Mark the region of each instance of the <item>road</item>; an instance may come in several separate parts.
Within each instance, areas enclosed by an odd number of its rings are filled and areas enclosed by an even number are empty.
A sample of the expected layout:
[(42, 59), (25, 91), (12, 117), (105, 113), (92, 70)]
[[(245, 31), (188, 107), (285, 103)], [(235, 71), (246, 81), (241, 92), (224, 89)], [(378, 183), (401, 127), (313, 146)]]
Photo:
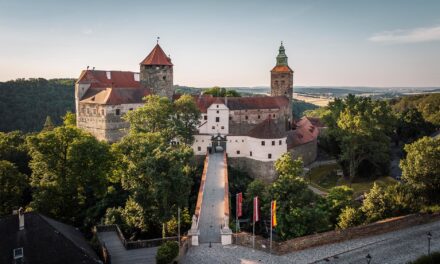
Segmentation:
[(426, 233), (431, 232), (433, 236), (431, 242), (431, 251), (440, 251), (440, 220), (429, 224), (421, 225), (384, 234), (365, 238), (351, 240), (339, 243), (331, 244), (296, 252), (281, 256), (271, 256), (264, 252), (234, 245), (230, 246), (223, 246), (216, 244), (210, 248), (206, 245), (202, 245), (198, 247), (191, 247), (183, 263), (240, 263), (244, 264), (259, 263), (293, 263), (297, 264), (314, 263), (318, 264), (329, 263), (354, 264), (367, 263), (365, 258), (368, 253), (372, 256), (371, 264), (403, 264), (413, 260), (419, 256), (427, 253), (428, 244)]
[(223, 224), (224, 210), (224, 166), (223, 153), (215, 153), (211, 155), (210, 153), (203, 197), (201, 208), (201, 214), (199, 222), (199, 229), (200, 233), (199, 240), (200, 243), (221, 243), (220, 230), (222, 222)]

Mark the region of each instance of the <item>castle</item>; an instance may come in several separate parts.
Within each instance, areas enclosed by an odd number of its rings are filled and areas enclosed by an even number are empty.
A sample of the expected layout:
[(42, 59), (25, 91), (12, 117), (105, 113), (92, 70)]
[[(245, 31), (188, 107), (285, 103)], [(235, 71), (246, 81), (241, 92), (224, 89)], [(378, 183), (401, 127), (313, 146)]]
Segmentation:
[[(215, 97), (208, 95), (194, 96), (195, 102), (201, 112), (200, 124), (193, 145), (194, 155), (201, 156), (206, 155), (208, 151), (225, 150), (229, 159), (229, 164), (246, 170), (254, 177), (269, 181), (273, 180), (275, 173), (273, 166), (274, 161), (287, 151), (291, 152), (294, 158), (302, 157), (305, 164), (313, 162), (317, 155), (317, 139), (319, 132), (319, 121), (304, 117), (298, 121), (294, 122), (292, 111), (293, 71), (289, 66), (284, 46), (281, 42), (275, 66), (271, 71), (271, 96), (257, 97)], [(175, 93), (173, 83), (173, 65), (170, 58), (165, 54), (158, 43), (145, 59), (140, 63), (140, 72), (87, 70), (83, 70), (75, 86), (75, 98), (77, 118), (77, 126), (93, 134), (97, 139), (112, 142), (119, 140), (127, 133), (128, 123), (121, 118), (126, 112), (133, 110), (143, 105), (142, 98), (150, 94), (156, 94), (167, 97), (172, 101), (180, 96)]]

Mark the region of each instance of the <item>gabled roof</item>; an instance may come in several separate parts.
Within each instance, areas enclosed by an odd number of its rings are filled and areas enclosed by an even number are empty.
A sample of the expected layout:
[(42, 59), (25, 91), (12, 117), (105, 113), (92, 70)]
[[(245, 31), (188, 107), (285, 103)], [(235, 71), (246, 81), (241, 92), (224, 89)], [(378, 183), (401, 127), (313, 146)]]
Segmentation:
[(272, 72), (289, 73), (293, 72), (293, 71), (289, 66), (285, 65), (278, 65), (274, 67), (271, 71)]
[(141, 87), (139, 80), (136, 76), (139, 76), (139, 73), (127, 71), (114, 71), (92, 70), (84, 70), (81, 74), (77, 82), (77, 83), (82, 84), (90, 84), (92, 88), (105, 88), (109, 87), (130, 88), (137, 88)]
[(18, 248), (23, 248), (25, 263), (37, 263), (54, 264), (58, 263), (73, 264), (79, 263), (90, 264), (101, 263), (97, 255), (89, 245), (80, 232), (73, 227), (54, 220), (34, 212), (24, 213), (25, 221), (25, 230), (18, 230), (18, 215), (12, 215), (0, 219), (0, 263), (13, 263), (13, 249)]
[(317, 138), (319, 134), (319, 129), (315, 126), (310, 121), (307, 117), (303, 117), (297, 122), (296, 123), (296, 129), (288, 132), (287, 141), (288, 149), (311, 142)]
[(160, 46), (161, 45), (157, 44), (150, 53), (140, 64), (143, 65), (162, 65), (173, 66), (172, 62), (171, 64), (171, 59), (167, 56)]
[(82, 98), (80, 102), (85, 103), (97, 104), (108, 105), (115, 105), (126, 104), (143, 103), (143, 97), (151, 94), (150, 90), (146, 88), (89, 88), (85, 94)]
[(214, 97), (211, 95), (201, 95), (197, 96), (193, 96), (197, 106), (202, 113), (206, 113), (209, 106), (215, 103), (221, 103), (225, 104), (231, 110), (240, 110), (263, 109), (277, 109), (288, 106), (289, 102), (288, 98), (284, 96), (277, 96), (273, 97), (269, 96), (256, 97), (227, 97), (227, 100), (223, 97)]
[(286, 137), (286, 133), (280, 130), (278, 125), (276, 124), (275, 124), (274, 120), (269, 117), (261, 123), (259, 124), (247, 133), (247, 136), (255, 138), (264, 139), (277, 139)]

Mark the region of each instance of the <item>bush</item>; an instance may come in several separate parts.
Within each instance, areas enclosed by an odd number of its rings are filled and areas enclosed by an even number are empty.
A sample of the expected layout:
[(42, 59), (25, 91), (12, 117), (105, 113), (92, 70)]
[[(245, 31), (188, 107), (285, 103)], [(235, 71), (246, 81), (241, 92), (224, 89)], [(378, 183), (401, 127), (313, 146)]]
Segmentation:
[(167, 241), (161, 245), (158, 250), (156, 256), (156, 263), (159, 264), (167, 264), (171, 263), (178, 255), (179, 253), (179, 247), (178, 242), (174, 241)]
[(440, 263), (440, 252), (435, 252), (429, 255), (425, 255), (420, 257), (414, 261), (409, 263), (410, 264), (435, 264)]
[(346, 206), (341, 212), (338, 218), (338, 227), (342, 229), (346, 229), (347, 228), (356, 226), (362, 223), (362, 212), (352, 207)]

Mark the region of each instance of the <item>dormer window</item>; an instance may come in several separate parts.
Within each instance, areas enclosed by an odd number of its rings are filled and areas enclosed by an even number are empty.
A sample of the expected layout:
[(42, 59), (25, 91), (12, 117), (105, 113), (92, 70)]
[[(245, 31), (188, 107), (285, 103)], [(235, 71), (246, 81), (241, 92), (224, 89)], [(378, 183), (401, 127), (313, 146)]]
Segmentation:
[(24, 255), (23, 248), (17, 248), (13, 249), (13, 256), (15, 263), (23, 263), (23, 259)]

